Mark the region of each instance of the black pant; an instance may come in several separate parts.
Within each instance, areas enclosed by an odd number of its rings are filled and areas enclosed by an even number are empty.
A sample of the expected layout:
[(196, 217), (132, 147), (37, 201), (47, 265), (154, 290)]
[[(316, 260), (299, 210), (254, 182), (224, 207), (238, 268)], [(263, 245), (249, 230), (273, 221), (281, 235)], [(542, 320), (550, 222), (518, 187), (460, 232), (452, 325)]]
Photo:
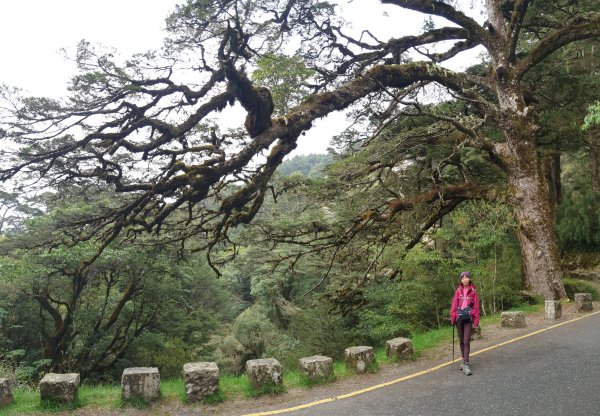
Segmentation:
[(472, 330), (473, 325), (470, 319), (469, 320), (459, 321), (457, 323), (457, 330), (460, 346), (461, 354), (464, 362), (469, 362), (470, 346), (470, 342)]

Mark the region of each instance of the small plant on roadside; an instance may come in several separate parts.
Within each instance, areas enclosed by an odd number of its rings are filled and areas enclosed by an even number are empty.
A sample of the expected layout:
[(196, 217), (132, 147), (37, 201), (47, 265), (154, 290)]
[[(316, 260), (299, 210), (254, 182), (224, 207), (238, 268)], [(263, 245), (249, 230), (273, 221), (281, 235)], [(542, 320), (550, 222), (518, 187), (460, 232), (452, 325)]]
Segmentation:
[(168, 400), (177, 399), (183, 403), (185, 403), (187, 400), (184, 383), (182, 377), (173, 378), (161, 380), (160, 387), (160, 398)]
[(40, 401), (40, 410), (47, 412), (60, 412), (65, 411), (74, 410), (81, 407), (81, 403), (78, 397), (74, 401), (68, 402), (64, 402), (56, 400), (50, 399), (45, 399)]
[(267, 383), (259, 388), (253, 388), (251, 385), (246, 394), (250, 397), (256, 397), (264, 395), (276, 395), (285, 393), (287, 391), (286, 387), (282, 384), (278, 385), (274, 383)]
[(93, 406), (91, 407), (104, 408), (114, 410), (118, 409), (122, 406), (121, 391), (120, 385), (110, 384), (90, 384), (84, 383), (79, 387), (78, 394), (78, 399), (81, 403), (82, 407)]
[(325, 384), (333, 382), (336, 380), (336, 376), (333, 373), (328, 376), (325, 376), (312, 379), (304, 375), (299, 375), (299, 385), (308, 388), (312, 388), (313, 386)]
[(353, 371), (347, 367), (343, 361), (334, 361), (333, 366), (333, 371), (336, 376), (337, 380), (346, 379), (354, 375)]
[(225, 401), (225, 396), (220, 388), (215, 393), (206, 396), (202, 399), (202, 403), (209, 405), (221, 403)]
[(127, 399), (122, 399), (121, 408), (127, 407), (131, 407), (140, 410), (148, 409), (150, 407), (151, 403), (142, 396), (141, 395), (137, 395)]
[(375, 359), (369, 363), (366, 370), (369, 373), (373, 374), (378, 372), (380, 368), (380, 365), (377, 359)]

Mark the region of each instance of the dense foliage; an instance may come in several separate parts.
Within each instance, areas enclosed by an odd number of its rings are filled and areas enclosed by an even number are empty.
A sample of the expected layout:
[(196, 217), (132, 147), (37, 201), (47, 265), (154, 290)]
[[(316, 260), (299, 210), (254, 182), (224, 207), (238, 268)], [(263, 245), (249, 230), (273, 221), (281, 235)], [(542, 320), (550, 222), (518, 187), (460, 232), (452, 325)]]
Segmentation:
[[(388, 244), (380, 254), (382, 273), (365, 272), (365, 260), (344, 252), (361, 249), (368, 253), (374, 250), (368, 235), (357, 237), (348, 248), (322, 247), (313, 250), (298, 237), (295, 242), (273, 243), (275, 234), (305, 226), (310, 239), (324, 231), (315, 228), (335, 225), (322, 212), (334, 181), (323, 165), (323, 155), (297, 157), (285, 162), (274, 186), (283, 193), (267, 200), (256, 223), (237, 233), (237, 257), (223, 266), (219, 280), (203, 259), (184, 249), (158, 244), (150, 239), (114, 242), (81, 276), (82, 267), (94, 250), (91, 244), (70, 245), (68, 237), (50, 250), (45, 243), (72, 216), (92, 208), (92, 201), (112, 199), (110, 192), (76, 190), (46, 197), (50, 210), (29, 220), (2, 240), (0, 319), (0, 370), (22, 382), (34, 381), (48, 370), (76, 370), (92, 380), (117, 379), (123, 367), (138, 365), (158, 366), (164, 376), (177, 376), (183, 363), (196, 360), (215, 360), (225, 373), (240, 374), (247, 359), (275, 356), (288, 368), (295, 368), (298, 358), (316, 353), (339, 357), (350, 344), (383, 345), (388, 338), (413, 334), (447, 325), (449, 301), (458, 282), (457, 272), (470, 269), (481, 295), (483, 314), (505, 310), (521, 301), (521, 267), (514, 219), (508, 204), (501, 200), (466, 203), (449, 215), (415, 247), (408, 251), (401, 242)], [(591, 230), (571, 223), (574, 215), (561, 216), (563, 205), (559, 211), (559, 230)], [(579, 158), (565, 161), (565, 188), (573, 182), (568, 173), (578, 171)], [(331, 205), (331, 213), (342, 216), (347, 207)], [(580, 190), (589, 189), (589, 181), (581, 181)], [(578, 249), (591, 249), (582, 240)]]
[[(302, 156), (284, 163), (284, 173), (276, 182), (286, 189), (277, 199), (268, 199), (256, 224), (239, 231), (237, 257), (223, 267), (220, 280), (198, 255), (147, 239), (114, 241), (90, 267), (83, 267), (94, 250), (92, 243), (72, 245), (60, 226), (70, 217), (79, 215), (100, 200), (107, 204), (113, 196), (108, 192), (74, 189), (47, 197), (50, 210), (31, 219), (2, 240), (0, 322), (2, 373), (11, 372), (18, 382), (32, 381), (48, 370), (79, 371), (87, 378), (105, 380), (116, 379), (124, 367), (136, 365), (158, 366), (165, 377), (178, 375), (182, 364), (194, 360), (216, 360), (225, 373), (240, 374), (247, 359), (275, 355), (287, 368), (294, 368), (299, 357), (318, 353), (339, 357), (345, 347), (356, 342), (380, 345), (391, 337), (412, 334), (447, 324), (448, 309), (458, 270), (471, 269), (482, 294), (484, 312), (491, 313), (516, 303), (521, 280), (513, 222), (506, 204), (472, 203), (455, 212), (442, 227), (428, 235), (427, 243), (407, 253), (401, 245), (391, 244), (382, 255), (389, 268), (402, 266), (399, 274), (363, 276), (360, 261), (348, 262), (348, 257), (330, 258), (331, 250), (307, 251), (286, 243), (276, 244), (264, 234), (278, 232), (300, 224), (315, 222), (315, 198), (326, 198), (329, 188), (321, 156)], [(46, 243), (54, 232), (64, 236), (62, 242), (49, 249)], [(312, 172), (313, 178), (302, 175), (298, 171)]]

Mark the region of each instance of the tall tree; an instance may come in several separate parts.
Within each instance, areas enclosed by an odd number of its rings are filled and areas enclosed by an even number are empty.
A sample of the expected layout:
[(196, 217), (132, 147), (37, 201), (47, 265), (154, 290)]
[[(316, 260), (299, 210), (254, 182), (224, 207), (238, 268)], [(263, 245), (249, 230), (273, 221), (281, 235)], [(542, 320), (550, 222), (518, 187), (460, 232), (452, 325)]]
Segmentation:
[[(430, 18), (424, 32), (379, 41), (369, 30), (357, 38), (348, 34), (332, 3), (316, 0), (211, 0), (203, 1), (189, 0), (166, 20), (171, 34), (163, 55), (148, 53), (119, 64), (112, 52), (99, 52), (82, 41), (76, 57), (81, 72), (71, 83), (71, 94), (66, 101), (19, 97), (19, 92), (3, 88), (2, 134), (16, 144), (3, 150), (2, 180), (21, 180), (33, 187), (64, 181), (96, 180), (108, 183), (125, 196), (121, 203), (81, 222), (79, 239), (101, 238), (105, 247), (125, 229), (130, 233), (157, 232), (168, 226), (181, 241), (194, 234), (207, 233), (212, 237), (207, 244), (196, 248), (211, 251), (233, 226), (253, 220), (263, 201), (272, 175), (285, 156), (293, 150), (300, 135), (312, 127), (314, 121), (334, 111), (357, 105), (376, 110), (383, 123), (406, 112), (402, 100), (416, 91), (438, 86), (449, 96), (468, 104), (469, 113), (429, 114), (421, 108), (422, 115), (444, 123), (454, 131), (456, 149), (474, 148), (506, 176), (517, 221), (526, 284), (547, 298), (563, 298), (557, 240), (538, 151), (539, 126), (525, 78), (531, 70), (557, 50), (573, 42), (600, 37), (600, 18), (597, 1), (484, 0), (483, 6), (487, 19), (483, 25), (457, 2), (434, 0), (381, 0), (381, 6), (413, 11), (441, 20), (445, 26), (437, 29)], [(273, 118), (273, 101), (267, 88), (254, 86), (244, 68), (255, 64), (256, 59), (294, 44), (301, 45), (297, 55), (316, 73), (311, 94), (281, 117)], [(442, 215), (464, 200), (487, 195), (487, 191), (466, 174), (461, 183), (447, 183), (439, 174), (410, 201), (400, 195), (386, 201), (388, 222), (402, 210), (426, 203)], [(443, 66), (446, 61), (481, 45), (489, 55), (490, 66), (480, 74), (454, 72)], [(244, 130), (221, 132), (207, 117), (237, 100), (247, 112)], [(437, 167), (438, 173), (458, 163), (450, 159)], [(172, 215), (181, 210), (187, 215)]]

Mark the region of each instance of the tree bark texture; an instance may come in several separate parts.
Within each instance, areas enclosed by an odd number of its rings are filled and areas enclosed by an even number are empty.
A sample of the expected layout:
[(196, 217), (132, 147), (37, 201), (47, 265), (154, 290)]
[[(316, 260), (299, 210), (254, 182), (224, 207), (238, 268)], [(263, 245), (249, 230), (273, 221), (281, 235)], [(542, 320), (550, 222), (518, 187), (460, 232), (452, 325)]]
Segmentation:
[[(543, 295), (545, 299), (558, 299), (566, 297), (566, 292), (561, 281), (562, 275), (557, 241), (551, 208), (546, 190), (546, 185), (539, 169), (523, 168), (520, 163), (512, 165), (509, 174), (509, 183), (511, 188), (513, 206), (518, 225), (517, 233), (521, 248), (525, 285), (534, 291)], [(533, 145), (525, 146), (519, 145), (521, 151), (526, 150), (533, 163), (537, 163), (537, 152)]]
[(548, 190), (548, 194), (550, 205), (554, 211), (561, 200), (562, 185), (561, 180), (561, 170), (560, 155), (558, 154), (547, 156), (545, 162), (545, 171)]
[(518, 225), (517, 233), (520, 243), (523, 265), (524, 282), (527, 287), (549, 299), (556, 300), (567, 296), (561, 280), (562, 276), (557, 238), (544, 170), (544, 166), (535, 144), (536, 133), (539, 129), (519, 93), (514, 91), (503, 91), (499, 94), (504, 116), (500, 124), (506, 139), (506, 148), (503, 156), (507, 169), (511, 199)]

